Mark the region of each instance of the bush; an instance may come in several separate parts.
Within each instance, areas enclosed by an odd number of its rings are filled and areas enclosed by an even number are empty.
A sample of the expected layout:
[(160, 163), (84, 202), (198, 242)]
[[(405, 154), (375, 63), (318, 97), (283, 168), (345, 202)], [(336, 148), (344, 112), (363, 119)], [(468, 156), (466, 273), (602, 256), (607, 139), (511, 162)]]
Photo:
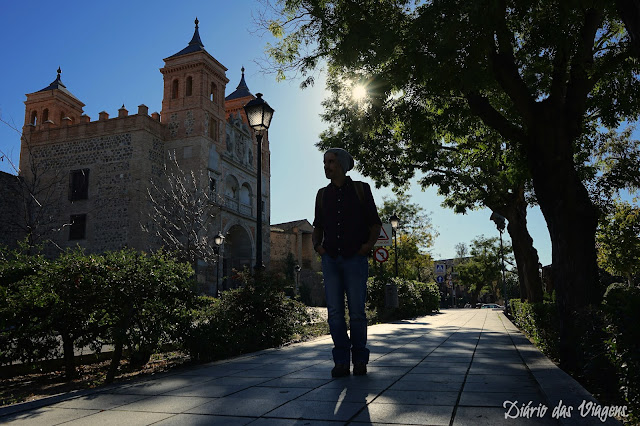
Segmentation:
[(200, 306), (192, 312), (193, 318), (192, 325), (184, 340), (184, 345), (192, 358), (202, 361), (212, 360), (279, 346), (292, 340), (295, 334), (301, 332), (303, 325), (312, 321), (305, 305), (285, 296), (281, 282), (264, 272), (257, 278), (244, 275), (245, 284), (237, 289), (224, 292), (219, 299), (205, 297), (199, 298)]
[(559, 349), (559, 337), (557, 309), (554, 303), (547, 302), (532, 304), (515, 299), (510, 299), (510, 304), (511, 310), (515, 324), (528, 336), (539, 349), (551, 358), (558, 359)]
[(163, 252), (148, 254), (127, 250), (96, 255), (86, 255), (81, 248), (66, 251), (53, 261), (20, 250), (0, 252), (0, 296), (3, 300), (0, 309), (0, 342), (3, 348), (0, 353), (0, 363), (10, 363), (16, 361), (31, 362), (60, 356), (59, 338), (62, 342), (67, 378), (75, 377), (74, 349), (89, 345), (98, 353), (104, 344), (113, 344), (116, 348), (108, 378), (112, 380), (125, 347), (129, 348), (132, 363), (144, 364), (163, 341), (174, 339), (177, 332), (176, 324), (180, 324), (195, 298), (192, 288), (193, 271), (189, 265), (180, 263)]
[[(386, 278), (370, 277), (368, 281), (368, 308), (375, 312), (377, 316), (376, 320), (387, 321), (414, 318), (418, 316), (431, 314), (434, 311), (438, 311), (440, 295), (436, 283), (426, 283), (398, 278)], [(399, 308), (386, 308), (386, 286), (387, 282), (397, 285)]]
[[(581, 356), (579, 360), (577, 370), (572, 372), (573, 376), (606, 404), (621, 405), (623, 397), (633, 417), (639, 412), (638, 400), (640, 379), (640, 338), (637, 320), (637, 308), (640, 303), (640, 290), (619, 284), (613, 284), (608, 288), (602, 307), (590, 307), (574, 313), (574, 332)], [(559, 322), (556, 305), (550, 302), (531, 304), (517, 300), (510, 300), (514, 323), (549, 357), (557, 360), (559, 352)]]
[(38, 283), (34, 279), (41, 271), (49, 269), (49, 260), (38, 254), (30, 254), (27, 247), (23, 245), (18, 249), (11, 251), (5, 248), (0, 248), (0, 365), (9, 364), (17, 361), (28, 364), (44, 359), (48, 359), (59, 355), (59, 342), (51, 332), (48, 321), (48, 314), (49, 308), (53, 302), (53, 295), (49, 293)]
[(640, 421), (640, 325), (638, 321), (638, 310), (640, 306), (640, 288), (627, 286), (626, 284), (614, 283), (609, 286), (604, 296), (603, 309), (606, 318), (608, 338), (607, 343), (607, 353), (617, 372), (621, 392), (632, 413), (633, 418)]

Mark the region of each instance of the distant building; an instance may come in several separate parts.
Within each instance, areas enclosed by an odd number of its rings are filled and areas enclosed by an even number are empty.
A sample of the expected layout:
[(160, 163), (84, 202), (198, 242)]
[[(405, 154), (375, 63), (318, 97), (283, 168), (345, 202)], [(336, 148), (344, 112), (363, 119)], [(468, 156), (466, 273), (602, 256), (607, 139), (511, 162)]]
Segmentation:
[(313, 248), (312, 238), (313, 226), (305, 219), (272, 225), (270, 229), (271, 237), (271, 269), (278, 271), (283, 271), (288, 267), (287, 258), (291, 255), (295, 265), (299, 266), (299, 271), (295, 271), (298, 291), (307, 292), (308, 300), (304, 301), (318, 306), (325, 305), (324, 290), (322, 282), (320, 258)]
[[(79, 245), (91, 252), (114, 250), (127, 246), (140, 250), (158, 248), (159, 242), (141, 227), (148, 224), (151, 207), (147, 194), (151, 179), (161, 177), (169, 154), (173, 155), (181, 169), (204, 177), (200, 185), (214, 195), (219, 214), (211, 237), (221, 231), (226, 237), (218, 265), (197, 264), (198, 278), (204, 291), (215, 295), (219, 287), (229, 287), (230, 283), (215, 279), (232, 275), (232, 270), (255, 264), (257, 156), (262, 155), (263, 222), (268, 225), (270, 214), (270, 155), (268, 134), (264, 135), (262, 152), (258, 153), (254, 132), (249, 126), (242, 106), (256, 97), (248, 90), (243, 70), (237, 89), (225, 98), (224, 93), (229, 80), (226, 75), (227, 68), (204, 49), (196, 20), (195, 32), (186, 48), (164, 59), (165, 66), (160, 69), (164, 79), (162, 110), (149, 115), (146, 105), (138, 106), (136, 113), (130, 115), (124, 104), (113, 119), (104, 110), (94, 122), (83, 111), (84, 103), (74, 96), (61, 81), (61, 69), (50, 86), (27, 95), (20, 161), (20, 176), (33, 180), (37, 171), (45, 184), (52, 186), (55, 196), (47, 208), (46, 235), (59, 249)], [(263, 226), (263, 259), (268, 266), (270, 259), (270, 242), (268, 226)]]
[(472, 258), (470, 257), (464, 257), (466, 258), (444, 259), (434, 260), (434, 270), (437, 284), (438, 284), (442, 300), (441, 303), (449, 303), (454, 296), (457, 304), (461, 298), (475, 304), (475, 301), (469, 301), (471, 294), (465, 286), (461, 284), (458, 275), (457, 266)]

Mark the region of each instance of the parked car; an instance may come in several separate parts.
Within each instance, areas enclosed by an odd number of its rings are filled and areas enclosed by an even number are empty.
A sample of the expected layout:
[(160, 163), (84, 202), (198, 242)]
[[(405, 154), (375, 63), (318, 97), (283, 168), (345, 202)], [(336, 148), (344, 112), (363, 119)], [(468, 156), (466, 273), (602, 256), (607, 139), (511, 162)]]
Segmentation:
[(481, 309), (500, 309), (504, 308), (500, 305), (496, 304), (483, 304), (481, 307)]

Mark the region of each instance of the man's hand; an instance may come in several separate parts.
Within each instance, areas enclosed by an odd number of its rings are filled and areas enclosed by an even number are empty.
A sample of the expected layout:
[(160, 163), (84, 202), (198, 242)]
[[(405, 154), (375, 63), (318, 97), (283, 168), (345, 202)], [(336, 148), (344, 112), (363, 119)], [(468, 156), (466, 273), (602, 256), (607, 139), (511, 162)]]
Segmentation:
[(368, 256), (372, 249), (372, 245), (371, 247), (370, 245), (366, 243), (361, 246), (357, 253), (362, 256)]
[(319, 245), (317, 250), (316, 250), (319, 255), (321, 256), (325, 254), (326, 252), (326, 251), (322, 245)]

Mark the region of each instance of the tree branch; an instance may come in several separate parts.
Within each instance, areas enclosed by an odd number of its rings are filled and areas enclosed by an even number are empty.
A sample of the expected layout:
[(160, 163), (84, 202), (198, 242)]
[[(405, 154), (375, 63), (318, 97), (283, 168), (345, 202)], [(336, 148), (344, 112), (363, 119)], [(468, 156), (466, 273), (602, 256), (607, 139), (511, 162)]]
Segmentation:
[(514, 38), (506, 23), (506, 2), (501, 0), (499, 10), (494, 10), (494, 21), (496, 24), (496, 29), (495, 33), (498, 43), (497, 47), (494, 40), (491, 44), (492, 52), (488, 55), (492, 70), (500, 86), (509, 97), (526, 122), (530, 123), (533, 116), (533, 112), (534, 100), (527, 86), (521, 77), (519, 73), (515, 58), (513, 54), (514, 49), (512, 40)]
[(525, 142), (525, 135), (522, 129), (514, 125), (495, 109), (490, 103), (486, 97), (476, 94), (466, 94), (465, 96), (472, 112), (480, 118), (488, 126), (494, 129), (507, 140), (517, 142)]

